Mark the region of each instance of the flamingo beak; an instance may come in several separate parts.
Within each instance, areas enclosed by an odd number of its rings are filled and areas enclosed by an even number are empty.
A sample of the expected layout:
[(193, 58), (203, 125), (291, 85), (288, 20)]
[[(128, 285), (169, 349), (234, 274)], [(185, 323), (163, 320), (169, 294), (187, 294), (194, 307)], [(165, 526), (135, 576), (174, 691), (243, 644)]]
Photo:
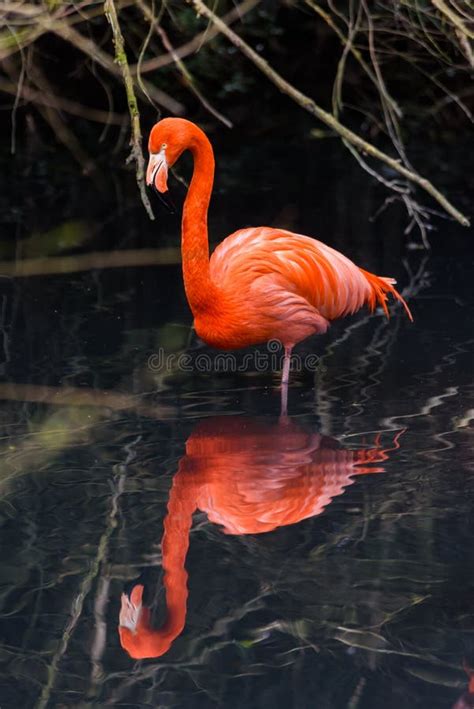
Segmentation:
[(120, 627), (124, 627), (134, 632), (136, 631), (142, 610), (142, 597), (144, 588), (143, 585), (136, 585), (129, 596), (123, 593), (121, 599), (121, 607), (119, 617), (119, 623)]
[(158, 153), (150, 153), (146, 176), (146, 180), (147, 186), (152, 186), (160, 200), (171, 213), (176, 212), (175, 207), (168, 192), (167, 178), (168, 176), (168, 166), (164, 148)]
[(152, 186), (159, 194), (167, 191), (168, 189), (167, 183), (168, 171), (168, 166), (164, 148), (158, 153), (151, 153), (148, 164), (146, 176), (146, 182), (148, 186)]

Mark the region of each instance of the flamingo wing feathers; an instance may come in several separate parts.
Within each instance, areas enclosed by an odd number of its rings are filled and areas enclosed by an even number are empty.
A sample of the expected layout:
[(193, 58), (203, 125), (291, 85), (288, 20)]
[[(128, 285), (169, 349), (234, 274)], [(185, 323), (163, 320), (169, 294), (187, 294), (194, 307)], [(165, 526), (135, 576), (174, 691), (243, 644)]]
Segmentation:
[(378, 303), (388, 312), (385, 304), (387, 291), (404, 302), (393, 286), (393, 279), (385, 279), (364, 271), (342, 254), (323, 243), (312, 238), (284, 230), (262, 227), (239, 230), (226, 238), (215, 250), (210, 260), (211, 279), (226, 290), (238, 290), (249, 294), (257, 290), (268, 292), (272, 284), (276, 288), (303, 299), (327, 321), (353, 313), (366, 304), (373, 310)]

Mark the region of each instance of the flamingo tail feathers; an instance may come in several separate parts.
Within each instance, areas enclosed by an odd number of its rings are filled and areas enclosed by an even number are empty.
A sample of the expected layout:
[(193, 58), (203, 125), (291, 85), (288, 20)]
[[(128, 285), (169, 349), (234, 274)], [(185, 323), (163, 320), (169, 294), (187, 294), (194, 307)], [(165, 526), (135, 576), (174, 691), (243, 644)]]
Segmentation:
[(388, 294), (390, 294), (403, 305), (409, 319), (413, 322), (413, 316), (405, 300), (399, 292), (395, 289), (396, 280), (389, 277), (382, 277), (360, 269), (364, 276), (370, 284), (372, 290), (368, 300), (368, 306), (372, 312), (378, 304), (382, 307), (387, 318), (391, 317), (387, 306)]

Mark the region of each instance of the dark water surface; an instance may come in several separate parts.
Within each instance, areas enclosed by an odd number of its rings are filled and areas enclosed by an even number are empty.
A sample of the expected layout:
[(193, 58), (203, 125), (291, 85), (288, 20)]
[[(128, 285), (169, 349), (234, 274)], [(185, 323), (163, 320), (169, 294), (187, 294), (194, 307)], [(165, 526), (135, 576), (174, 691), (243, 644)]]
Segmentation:
[[(413, 326), (397, 307), (391, 320), (362, 313), (335, 324), (327, 335), (296, 348), (302, 359), (315, 352), (319, 362), (291, 375), (288, 421), (279, 421), (279, 374), (267, 349), (259, 348), (262, 359), (236, 371), (204, 371), (217, 355), (193, 337), (178, 265), (112, 269), (1, 280), (1, 434), (0, 707), (95, 706), (209, 708), (298, 708), (452, 707), (468, 686), (463, 663), (474, 664), (474, 473), (469, 448), (472, 420), (472, 233), (440, 220), (429, 252), (406, 247), (404, 212), (393, 205), (375, 223), (368, 220), (384, 198), (337, 147), (312, 141), (296, 154), (281, 145), (271, 146), (259, 162), (248, 145), (217, 156), (219, 169), (210, 225), (215, 240), (241, 226), (269, 223), (320, 237), (372, 271), (396, 277), (414, 312)], [(105, 170), (105, 187), (78, 178), (74, 166), (19, 157), (13, 176), (3, 188), (3, 257), (51, 255), (178, 244), (179, 218), (160, 215), (151, 225), (137, 202), (133, 182)], [(149, 641), (160, 657), (136, 661), (121, 647), (118, 630), (122, 593), (130, 594), (137, 585), (144, 585), (144, 603), (151, 608), (153, 628), (165, 627)], [(439, 172), (453, 200), (465, 205), (466, 181)], [(180, 372), (177, 355), (191, 352), (191, 366)], [(71, 253), (60, 246), (63, 236), (79, 240)], [(168, 368), (159, 368), (162, 356), (172, 355)]]

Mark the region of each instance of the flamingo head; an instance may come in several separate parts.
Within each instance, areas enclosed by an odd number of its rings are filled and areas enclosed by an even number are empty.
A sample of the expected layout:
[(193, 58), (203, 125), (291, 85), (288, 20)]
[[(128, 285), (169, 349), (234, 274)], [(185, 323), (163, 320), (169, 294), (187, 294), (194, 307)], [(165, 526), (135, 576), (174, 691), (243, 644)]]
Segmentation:
[(119, 618), (119, 626), (126, 628), (135, 633), (142, 613), (143, 585), (136, 585), (129, 596), (123, 592), (121, 599), (121, 606)]
[(144, 585), (136, 585), (130, 594), (122, 594), (118, 629), (121, 645), (132, 659), (142, 659), (159, 657), (168, 651), (174, 639), (177, 634), (162, 632), (158, 630), (153, 630), (151, 626), (151, 616), (150, 609), (142, 604)]
[(165, 193), (168, 189), (167, 181), (168, 173), (168, 168), (174, 164), (184, 149), (183, 133), (180, 119), (172, 118), (167, 118), (158, 122), (153, 128), (150, 134), (149, 143), (149, 159), (146, 177), (147, 186), (152, 186), (159, 193)]
[(142, 605), (143, 589), (143, 585), (136, 585), (133, 589), (130, 595), (122, 593), (118, 628), (121, 645), (133, 659), (142, 659), (153, 656), (148, 646), (151, 632), (149, 625), (150, 614), (148, 609)]
[(167, 192), (168, 188), (167, 182), (168, 172), (184, 151), (188, 149), (192, 151), (203, 141), (208, 142), (206, 136), (200, 128), (188, 120), (174, 117), (167, 117), (155, 124), (151, 131), (148, 144), (149, 152), (149, 159), (146, 176), (146, 185), (154, 187), (157, 192), (161, 194)]

